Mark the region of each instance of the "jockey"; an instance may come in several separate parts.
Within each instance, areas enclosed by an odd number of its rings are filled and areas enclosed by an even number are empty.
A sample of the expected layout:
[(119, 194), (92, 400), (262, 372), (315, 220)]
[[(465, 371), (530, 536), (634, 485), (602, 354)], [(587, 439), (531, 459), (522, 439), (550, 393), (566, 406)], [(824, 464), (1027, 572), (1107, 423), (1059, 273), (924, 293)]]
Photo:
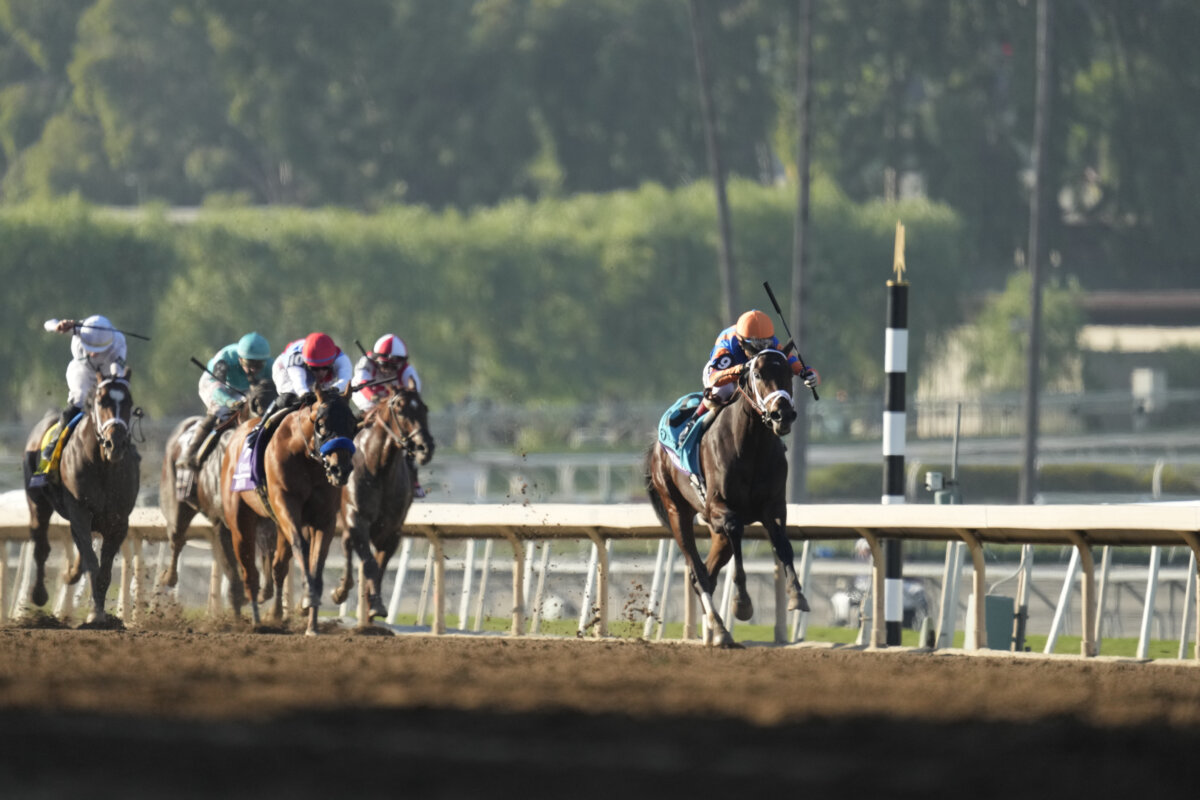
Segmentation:
[(372, 384), (355, 393), (354, 402), (361, 412), (366, 412), (395, 393), (398, 388), (403, 387), (421, 392), (421, 382), (416, 370), (408, 361), (408, 351), (404, 341), (393, 334), (386, 334), (377, 340), (371, 351), (365, 354), (355, 365), (354, 384)]
[(197, 457), (201, 445), (214, 428), (236, 412), (253, 383), (269, 379), (270, 346), (266, 338), (256, 332), (246, 334), (236, 343), (225, 346), (211, 358), (200, 378), (198, 387), (199, 395), (206, 408), (206, 415), (195, 430), (182, 461), (187, 467), (194, 470), (198, 468)]
[(326, 333), (314, 332), (305, 337), (289, 343), (274, 362), (272, 375), (278, 394), (276, 408), (293, 405), (299, 397), (310, 393), (318, 389), (333, 389), (344, 392), (349, 384), (354, 369), (351, 360)]
[[(772, 321), (766, 313), (756, 309), (743, 313), (734, 325), (722, 330), (718, 336), (702, 373), (705, 396), (678, 437), (681, 443), (695, 424), (709, 409), (707, 403), (711, 401), (714, 406), (724, 405), (731, 399), (738, 379), (746, 363), (763, 350), (780, 350), (780, 343), (775, 336)], [(820, 377), (816, 371), (804, 366), (794, 352), (787, 356), (794, 375), (799, 376), (809, 389), (820, 384)]]
[[(81, 412), (84, 403), (96, 386), (99, 374), (112, 377), (125, 377), (128, 371), (126, 364), (126, 338), (105, 316), (91, 315), (81, 322), (74, 320), (48, 321), (44, 327), (57, 333), (73, 333), (70, 346), (72, 358), (67, 367), (68, 401), (60, 416), (59, 437), (73, 418)], [(42, 455), (48, 460), (53, 454), (57, 438), (48, 444), (48, 451)]]
[[(355, 367), (354, 380), (355, 385), (371, 384), (357, 391), (354, 396), (354, 403), (363, 414), (390, 398), (399, 388), (406, 388), (420, 393), (421, 382), (416, 370), (408, 361), (408, 352), (405, 342), (397, 336), (389, 333), (382, 336), (376, 341), (371, 351), (360, 358)], [(423, 498), (427, 493), (419, 483), (416, 464), (411, 454), (405, 453), (412, 479), (415, 498)]]

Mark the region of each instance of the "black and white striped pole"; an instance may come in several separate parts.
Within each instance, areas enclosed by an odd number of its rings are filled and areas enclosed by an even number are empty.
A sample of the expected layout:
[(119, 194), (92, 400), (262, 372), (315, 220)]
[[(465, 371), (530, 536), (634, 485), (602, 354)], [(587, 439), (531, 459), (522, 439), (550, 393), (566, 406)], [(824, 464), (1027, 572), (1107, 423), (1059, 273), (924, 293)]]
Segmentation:
[[(887, 321), (885, 359), (886, 376), (883, 418), (883, 504), (905, 504), (906, 378), (908, 343), (907, 316), (908, 283), (904, 278), (905, 267), (904, 250), (904, 226), (898, 221), (895, 235), (894, 266), (895, 278), (887, 282)], [(900, 646), (903, 614), (902, 542), (896, 539), (887, 539), (884, 543), (885, 576), (884, 587), (884, 617), (886, 625), (886, 645)]]

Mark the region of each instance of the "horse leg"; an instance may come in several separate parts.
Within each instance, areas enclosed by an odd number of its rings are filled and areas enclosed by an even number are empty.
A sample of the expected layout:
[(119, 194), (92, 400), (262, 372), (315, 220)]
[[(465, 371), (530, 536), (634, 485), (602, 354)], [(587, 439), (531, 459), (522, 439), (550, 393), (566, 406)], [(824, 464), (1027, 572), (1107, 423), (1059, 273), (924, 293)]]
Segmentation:
[(341, 604), (345, 601), (354, 585), (353, 570), (353, 549), (351, 543), (351, 534), (349, 530), (342, 533), (341, 539), (345, 560), (345, 564), (342, 576), (338, 584), (331, 593), (331, 599), (334, 604)]
[(712, 584), (715, 589), (720, 571), (732, 558), (734, 562), (734, 582), (737, 589), (734, 605), (734, 613), (737, 620), (747, 621), (753, 617), (753, 605), (746, 588), (746, 581), (741, 556), (740, 526), (735, 529), (730, 516), (726, 516), (723, 524), (710, 523), (712, 534), (712, 542), (706, 562)]
[(787, 594), (789, 598), (788, 610), (793, 611), (797, 610), (806, 612), (811, 609), (802, 591), (794, 565), (794, 551), (790, 541), (786, 535), (783, 516), (779, 515), (764, 521), (764, 526), (767, 530), (769, 538), (776, 556), (783, 568)]
[[(325, 561), (334, 536), (335, 521), (331, 518), (325, 526), (309, 528), (309, 533), (312, 538), (308, 571), (309, 596), (310, 600), (308, 623), (306, 635), (318, 635), (318, 617), (323, 587), (323, 570)], [(375, 563), (371, 558), (370, 563)]]
[[(172, 551), (167, 569), (160, 579), (159, 585), (172, 588), (178, 585), (178, 562), (182, 551), (186, 543), (186, 533), (198, 510), (188, 504), (174, 499), (169, 493), (175, 506), (172, 513), (164, 515), (168, 521), (167, 526), (167, 535), (170, 542)], [(169, 503), (164, 498), (164, 504)]]
[[(277, 531), (275, 545), (272, 552), (272, 570), (275, 587), (272, 617), (276, 622), (282, 622), (284, 612), (283, 607), (285, 595), (291, 593), (285, 591), (287, 577), (291, 568), (293, 548), (287, 538)], [(296, 609), (288, 608), (289, 614)], [(287, 596), (289, 604), (292, 600)]]
[(52, 513), (49, 505), (40, 505), (34, 506), (31, 502), (31, 516), (33, 523), (30, 528), (30, 537), (33, 544), (33, 553), (36, 575), (30, 598), (34, 605), (40, 607), (45, 605), (49, 598), (45, 585), (45, 565), (50, 552), (50, 545), (48, 535), (48, 524)]
[(666, 507), (676, 542), (687, 559), (693, 588), (699, 598), (707, 620), (705, 639), (705, 644), (716, 644), (722, 647), (733, 647), (735, 643), (717, 611), (712, 598), (713, 586), (708, 570), (700, 556), (695, 544), (694, 526), (690, 506), (682, 511), (673, 504)]
[(219, 521), (213, 523), (216, 541), (213, 548), (214, 558), (218, 559), (219, 566), (227, 578), (229, 585), (229, 592), (228, 599), (235, 617), (240, 619), (245, 598), (245, 587), (239, 570), (237, 566), (238, 562), (237, 555), (234, 549), (231, 532), (227, 525)]
[[(363, 565), (369, 611), (369, 618), (386, 616), (387, 610), (380, 598), (383, 574), (376, 556), (372, 551), (369, 532), (365, 524), (350, 530), (351, 544), (358, 555)], [(349, 566), (349, 557), (346, 562)]]
[(273, 565), (276, 549), (276, 541), (277, 535), (273, 523), (261, 519), (256, 534), (257, 540), (262, 559), (262, 565), (263, 583), (259, 595), (259, 602), (265, 603), (274, 597), (276, 584)]
[(107, 595), (111, 583), (112, 569), (115, 558), (125, 538), (127, 531), (122, 529), (110, 532), (102, 537), (101, 553), (97, 570), (91, 573), (92, 585), (93, 608), (88, 617), (88, 624), (104, 624), (109, 620), (105, 608)]
[(235, 505), (232, 515), (227, 513), (227, 520), (230, 524), (231, 543), (241, 575), (245, 598), (250, 603), (251, 609), (252, 624), (256, 626), (261, 624), (258, 600), (259, 582), (259, 575), (255, 557), (255, 532), (258, 520), (257, 516), (249, 506), (235, 495), (232, 501)]

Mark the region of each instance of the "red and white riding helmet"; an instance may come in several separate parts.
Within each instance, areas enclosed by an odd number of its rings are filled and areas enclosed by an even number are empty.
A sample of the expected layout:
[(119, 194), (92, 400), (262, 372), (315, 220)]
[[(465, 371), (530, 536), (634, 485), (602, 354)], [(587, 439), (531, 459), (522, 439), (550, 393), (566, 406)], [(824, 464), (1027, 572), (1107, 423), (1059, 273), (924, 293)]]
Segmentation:
[(302, 348), (302, 356), (306, 365), (310, 367), (328, 367), (337, 359), (341, 352), (330, 337), (326, 333), (315, 332), (307, 335)]
[(372, 355), (378, 360), (396, 363), (404, 361), (408, 356), (407, 347), (403, 340), (393, 334), (386, 334), (377, 340), (372, 349)]

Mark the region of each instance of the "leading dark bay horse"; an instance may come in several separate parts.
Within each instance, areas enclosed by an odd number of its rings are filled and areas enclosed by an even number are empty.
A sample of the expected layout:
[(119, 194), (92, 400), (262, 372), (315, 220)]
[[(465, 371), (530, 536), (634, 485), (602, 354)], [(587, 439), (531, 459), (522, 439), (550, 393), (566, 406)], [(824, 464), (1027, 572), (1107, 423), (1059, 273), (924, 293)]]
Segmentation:
[(399, 543), (403, 524), (413, 500), (413, 481), (408, 461), (410, 457), (423, 466), (430, 462), (436, 445), (428, 427), (428, 409), (416, 390), (402, 389), (385, 401), (369, 411), (355, 440), (356, 448), (353, 471), (345, 488), (338, 520), (346, 558), (346, 566), (341, 582), (332, 593), (334, 603), (343, 603), (353, 585), (353, 554), (357, 553), (364, 566), (368, 595), (377, 599), (368, 612), (370, 616), (383, 616), (386, 612), (378, 598), (388, 563)]
[[(742, 539), (745, 526), (759, 521), (766, 529), (776, 557), (783, 566), (791, 610), (809, 610), (795, 571), (793, 548), (785, 533), (787, 464), (782, 437), (788, 434), (796, 417), (791, 392), (792, 372), (786, 356), (777, 350), (764, 350), (744, 365), (733, 400), (720, 410), (700, 441), (700, 459), (705, 489), (703, 497), (685, 472), (675, 466), (668, 450), (658, 443), (647, 452), (645, 475), (647, 492), (661, 522), (670, 529), (687, 562), (694, 590), (700, 598), (706, 616), (705, 639), (726, 647), (735, 645), (711, 598), (721, 568), (733, 557), (737, 592), (735, 612), (738, 619), (747, 620), (753, 615), (742, 558)], [(707, 561), (702, 561), (696, 546), (693, 517), (698, 512), (713, 533)]]
[[(258, 422), (253, 419), (239, 425), (226, 447), (221, 482), (225, 519), (231, 533), (254, 623), (260, 625), (258, 601), (259, 575), (255, 560), (256, 528), (261, 520), (275, 520), (278, 532), (274, 568), (275, 583), (281, 588), (288, 571), (292, 552), (304, 573), (305, 591), (302, 606), (308, 611), (307, 635), (316, 635), (325, 559), (335, 531), (342, 490), (351, 473), (357, 421), (349, 405), (347, 393), (318, 390), (314, 399), (288, 412), (265, 446), (263, 462), (264, 490), (234, 491), (234, 475), (243, 444)], [(282, 621), (282, 591), (275, 592), (274, 620)]]
[[(77, 582), (85, 570), (90, 577), (93, 606), (85, 624), (90, 627), (120, 627), (120, 620), (107, 616), (105, 603), (112, 576), (112, 564), (128, 533), (128, 518), (134, 507), (139, 489), (140, 456), (131, 438), (130, 423), (140, 410), (135, 410), (127, 373), (119, 377), (101, 378), (62, 451), (58, 480), (30, 488), (30, 480), (38, 465), (43, 435), (56, 419), (52, 414), (36, 424), (24, 448), (24, 481), (31, 520), (30, 533), (34, 546), (36, 580), (30, 597), (35, 606), (44, 606), (49, 599), (45, 584), (45, 563), (49, 554), (48, 525), (53, 511), (68, 521), (78, 554), (66, 578), (70, 585)], [(93, 533), (99, 534), (102, 541), (99, 561), (93, 547)]]
[[(186, 418), (172, 431), (166, 442), (160, 484), (159, 504), (165, 520), (167, 536), (172, 545), (172, 558), (160, 581), (162, 586), (175, 587), (178, 581), (178, 560), (186, 542), (188, 529), (197, 513), (203, 513), (213, 527), (213, 553), (229, 579), (229, 601), (235, 613), (240, 616), (244, 590), (223, 509), (220, 483), (225, 445), (231, 437), (237, 424), (262, 415), (277, 395), (273, 381), (265, 380), (254, 383), (234, 414), (216, 428), (215, 442), (200, 453), (200, 467), (193, 479), (186, 480), (186, 496), (181, 498), (175, 489), (181, 481), (177, 462), (203, 417), (197, 416)], [(276, 533), (273, 524), (268, 521), (259, 526), (259, 544), (266, 558), (273, 556)], [(272, 587), (269, 583), (263, 590), (263, 600), (270, 599)]]

